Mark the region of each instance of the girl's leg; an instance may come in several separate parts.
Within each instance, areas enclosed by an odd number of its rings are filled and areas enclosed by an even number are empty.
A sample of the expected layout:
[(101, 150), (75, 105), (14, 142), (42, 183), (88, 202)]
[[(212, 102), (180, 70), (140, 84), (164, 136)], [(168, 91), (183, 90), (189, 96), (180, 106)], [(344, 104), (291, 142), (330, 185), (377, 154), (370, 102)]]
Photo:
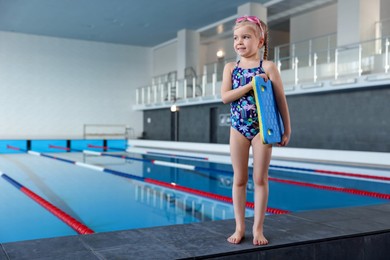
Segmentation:
[(253, 245), (263, 245), (268, 244), (268, 240), (264, 236), (263, 231), (263, 227), (267, 205), (268, 199), (268, 170), (271, 158), (272, 149), (272, 145), (264, 145), (261, 140), (260, 136), (256, 136), (252, 141), (253, 161), (253, 180), (255, 188), (255, 193), (254, 197), (255, 203), (255, 213), (253, 231)]
[(232, 163), (234, 172), (233, 187), (232, 192), (236, 226), (235, 233), (228, 238), (227, 240), (231, 243), (237, 244), (241, 242), (245, 232), (245, 217), (246, 195), (246, 189), (248, 178), (248, 163), (249, 155), (250, 141), (247, 139), (236, 130), (231, 127), (230, 134), (230, 150)]

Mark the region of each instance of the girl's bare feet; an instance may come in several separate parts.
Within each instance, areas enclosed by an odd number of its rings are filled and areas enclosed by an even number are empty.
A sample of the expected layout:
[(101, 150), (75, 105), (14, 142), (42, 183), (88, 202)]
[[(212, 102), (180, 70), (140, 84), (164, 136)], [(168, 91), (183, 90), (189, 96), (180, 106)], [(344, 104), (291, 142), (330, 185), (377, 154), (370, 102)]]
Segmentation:
[(255, 233), (254, 231), (253, 235), (254, 235), (253, 241), (253, 245), (266, 245), (268, 244), (268, 240), (264, 237), (263, 232), (259, 232)]
[(233, 244), (239, 244), (242, 240), (244, 237), (244, 231), (241, 232), (241, 231), (236, 230), (235, 233), (230, 236), (227, 240), (229, 242)]

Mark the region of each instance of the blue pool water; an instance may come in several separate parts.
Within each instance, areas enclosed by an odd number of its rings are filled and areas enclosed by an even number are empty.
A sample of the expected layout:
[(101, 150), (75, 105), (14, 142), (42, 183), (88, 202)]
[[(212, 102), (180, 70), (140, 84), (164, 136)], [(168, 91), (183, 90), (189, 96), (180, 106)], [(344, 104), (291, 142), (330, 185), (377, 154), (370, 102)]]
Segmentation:
[[(1, 170), (23, 185), (97, 232), (120, 230), (177, 224), (233, 218), (233, 211), (231, 205), (141, 182), (87, 169), (46, 158), (23, 154), (16, 155), (1, 155), (0, 160)], [(51, 237), (78, 234), (2, 178), (0, 178), (0, 224), (0, 242), (7, 242), (38, 238)], [(101, 157), (90, 159), (97, 165), (101, 165), (133, 174), (142, 175), (142, 162), (129, 162), (112, 158)], [(82, 154), (58, 154), (58, 155), (80, 161), (84, 159)], [(161, 171), (162, 176), (171, 172)], [(252, 211), (248, 210), (249, 217)]]
[[(21, 153), (19, 154), (4, 154), (0, 156), (0, 170), (97, 232), (120, 230), (234, 218), (231, 204), (147, 183), (65, 163), (57, 160)], [(59, 157), (107, 168), (137, 176), (153, 179), (223, 196), (231, 197), (232, 173), (231, 165), (214, 163), (188, 158), (179, 159), (156, 155), (126, 154), (133, 158), (147, 160), (156, 160), (195, 165), (204, 170), (193, 171), (157, 165), (145, 161), (88, 155), (81, 153), (73, 153), (62, 152), (51, 154)], [(49, 237), (76, 235), (75, 231), (59, 220), (6, 181), (0, 177), (0, 242), (7, 242)], [(283, 210), (296, 211), (386, 203), (390, 200), (336, 191), (333, 191), (278, 182), (270, 180), (270, 188), (269, 207)], [(270, 177), (285, 180), (298, 180), (302, 182), (331, 186), (346, 187), (390, 194), (390, 183), (382, 182), (302, 174), (280, 170), (270, 170)], [(248, 183), (248, 201), (253, 201), (253, 184)], [(247, 209), (247, 216), (252, 216), (254, 211)], [(87, 149), (81, 144), (80, 149)]]

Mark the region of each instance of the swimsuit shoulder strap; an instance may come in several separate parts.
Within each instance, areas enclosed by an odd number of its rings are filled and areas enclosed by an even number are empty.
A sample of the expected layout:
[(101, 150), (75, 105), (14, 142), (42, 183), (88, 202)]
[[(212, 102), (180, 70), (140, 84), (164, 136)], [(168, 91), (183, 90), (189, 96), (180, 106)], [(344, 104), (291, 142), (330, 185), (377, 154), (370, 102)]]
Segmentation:
[(263, 60), (260, 60), (260, 64), (259, 69), (261, 73), (265, 73), (263, 66), (262, 68)]

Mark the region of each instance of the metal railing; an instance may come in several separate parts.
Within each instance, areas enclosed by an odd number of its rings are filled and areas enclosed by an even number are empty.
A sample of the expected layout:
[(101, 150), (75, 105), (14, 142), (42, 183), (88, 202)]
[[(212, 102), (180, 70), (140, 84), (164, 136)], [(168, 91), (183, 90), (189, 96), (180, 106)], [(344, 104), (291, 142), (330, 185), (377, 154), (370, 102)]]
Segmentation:
[(308, 65), (307, 56), (296, 56), (292, 63), (290, 57), (277, 61), (278, 68), (284, 67), (285, 69), (280, 69), (282, 80), (287, 89), (290, 90), (289, 86), (296, 86), (300, 84), (312, 83), (316, 83), (320, 81), (331, 80), (337, 80), (345, 78), (356, 78), (371, 74), (387, 74), (389, 71), (389, 38), (383, 38), (379, 39), (375, 39), (357, 44), (339, 47), (331, 50), (325, 50), (313, 53), (311, 57), (312, 65)]
[(124, 124), (84, 124), (83, 127), (83, 138), (86, 139), (97, 139), (95, 138), (102, 139), (134, 139), (135, 137), (134, 129)]
[[(388, 74), (390, 66), (389, 52), (390, 44), (390, 37), (384, 37), (346, 46), (334, 47), (333, 40), (333, 34), (328, 36), (295, 44), (295, 47), (289, 48), (289, 52), (283, 50), (283, 46), (279, 46), (278, 52), (275, 50), (275, 62), (279, 69), (286, 92), (305, 89), (310, 84), (319, 84), (319, 82), (349, 78), (356, 78), (372, 74)], [(190, 102), (195, 100), (204, 99), (219, 99), (221, 83), (223, 71), (223, 65), (227, 62), (235, 59), (230, 59), (223, 62), (208, 64), (204, 66), (203, 75), (198, 76), (197, 78), (177, 80), (176, 82), (167, 82), (143, 87), (136, 89), (136, 105), (155, 105), (163, 103), (175, 102), (182, 100)], [(317, 41), (327, 39), (322, 47)], [(292, 53), (288, 57), (281, 53)], [(322, 48), (325, 44), (326, 48)]]
[(281, 71), (290, 67), (294, 68), (293, 67), (296, 62), (296, 57), (303, 57), (301, 62), (301, 66), (313, 66), (313, 53), (321, 51), (326, 57), (328, 62), (332, 61), (331, 60), (331, 50), (336, 48), (337, 42), (337, 36), (334, 32), (333, 34), (331, 34), (293, 43), (290, 43), (277, 46), (274, 49), (274, 59), (276, 62), (281, 61), (286, 61), (282, 63)]

